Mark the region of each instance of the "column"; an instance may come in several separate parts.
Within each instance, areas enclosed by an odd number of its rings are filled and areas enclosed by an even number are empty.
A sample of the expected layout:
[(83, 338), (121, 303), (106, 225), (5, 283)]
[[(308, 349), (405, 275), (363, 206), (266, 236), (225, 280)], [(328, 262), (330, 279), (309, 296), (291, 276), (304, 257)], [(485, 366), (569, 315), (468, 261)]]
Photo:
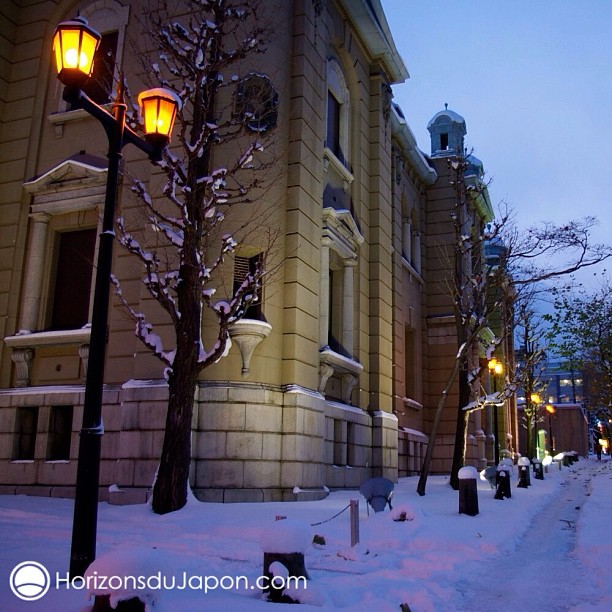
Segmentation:
[(319, 326), (319, 342), (320, 346), (324, 346), (328, 345), (329, 322), (329, 295), (330, 290), (329, 267), (329, 243), (327, 239), (323, 239), (321, 249), (320, 287), (320, 303)]
[(31, 234), (29, 242), (29, 248), (24, 285), (24, 290), (20, 323), (20, 330), (33, 331), (38, 328), (38, 321), (41, 298), (41, 292), (48, 227), (50, 215), (43, 213), (37, 213), (31, 217), (33, 221)]
[(354, 311), (353, 307), (354, 297), (354, 268), (356, 265), (356, 260), (343, 260), (343, 302), (342, 306), (343, 310), (342, 327), (342, 342), (343, 346), (348, 353), (353, 357), (353, 349), (354, 343), (353, 339), (354, 331)]
[(412, 248), (414, 252), (412, 264), (415, 270), (420, 273), (421, 271), (421, 235), (419, 231), (415, 231), (412, 242)]

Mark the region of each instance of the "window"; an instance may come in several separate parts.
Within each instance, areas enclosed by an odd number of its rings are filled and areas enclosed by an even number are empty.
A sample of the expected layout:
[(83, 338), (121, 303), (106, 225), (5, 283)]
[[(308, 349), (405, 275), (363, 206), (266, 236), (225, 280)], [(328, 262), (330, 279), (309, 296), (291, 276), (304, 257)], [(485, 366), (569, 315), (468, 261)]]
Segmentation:
[(47, 450), (47, 460), (70, 460), (70, 452), (73, 416), (73, 406), (52, 406), (50, 410)]
[(278, 113), (278, 95), (267, 75), (250, 74), (237, 85), (235, 105), (237, 115), (243, 119), (248, 129), (257, 132), (263, 132), (276, 126)]
[(449, 144), (449, 137), (448, 133), (441, 133), (440, 136), (440, 150), (448, 150)]
[[(347, 335), (348, 331), (345, 330), (344, 313), (345, 310), (344, 301), (350, 297), (344, 295), (344, 269), (340, 261), (335, 269), (329, 269), (329, 316), (328, 343), (330, 348), (337, 353), (352, 359), (353, 357), (349, 349), (351, 344)], [(332, 260), (339, 260), (336, 254), (332, 252), (331, 257)], [(352, 299), (350, 306), (352, 309)]]
[(407, 327), (405, 330), (405, 353), (404, 357), (405, 361), (405, 370), (404, 374), (405, 378), (405, 396), (411, 399), (415, 399), (416, 395), (416, 379), (415, 356), (414, 330)]
[(328, 91), (327, 118), (327, 125), (326, 144), (329, 149), (335, 154), (338, 159), (342, 160), (342, 153), (340, 145), (340, 104), (331, 91)]
[(327, 84), (328, 92), (327, 99), (326, 140), (325, 145), (344, 166), (348, 164), (346, 156), (348, 151), (349, 143), (348, 137), (349, 131), (349, 94), (344, 75), (340, 66), (336, 60), (330, 59), (328, 63), (327, 72)]
[[(254, 274), (262, 267), (262, 254), (260, 253), (252, 257), (236, 256), (234, 262), (234, 277), (233, 290), (234, 296), (242, 284), (249, 274)], [(244, 318), (264, 321), (266, 320), (262, 310), (263, 302), (262, 288), (261, 283), (255, 294), (255, 298), (246, 309), (243, 316)]]
[[(89, 25), (99, 32), (102, 36), (98, 49), (94, 57), (93, 73), (84, 86), (83, 91), (98, 104), (105, 104), (111, 101), (117, 67), (121, 67), (126, 29), (129, 18), (130, 6), (125, 6), (114, 0), (95, 0), (88, 5), (81, 8), (78, 13), (88, 20)], [(62, 102), (61, 111), (73, 110)], [(57, 121), (66, 119), (59, 117)]]
[(80, 329), (89, 321), (89, 306), (93, 263), (96, 239), (96, 228), (59, 233), (57, 260), (51, 312), (50, 330)]
[(35, 455), (35, 449), (38, 418), (38, 407), (18, 407), (16, 411), (16, 417), (14, 434), (12, 460), (33, 460)]
[(93, 73), (84, 85), (83, 90), (92, 100), (99, 104), (106, 104), (111, 100), (113, 89), (113, 84), (116, 61), (118, 38), (118, 31), (103, 34), (98, 48), (94, 57)]

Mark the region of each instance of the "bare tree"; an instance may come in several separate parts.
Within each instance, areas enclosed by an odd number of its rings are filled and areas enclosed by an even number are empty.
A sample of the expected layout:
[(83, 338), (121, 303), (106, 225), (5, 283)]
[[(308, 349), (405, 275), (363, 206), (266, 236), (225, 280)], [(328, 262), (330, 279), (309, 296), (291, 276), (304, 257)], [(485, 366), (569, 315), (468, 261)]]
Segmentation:
[(545, 316), (550, 325), (548, 337), (553, 348), (572, 370), (580, 370), (583, 380), (583, 393), (587, 409), (599, 419), (607, 423), (612, 416), (612, 283), (604, 270), (599, 285), (594, 291), (590, 291), (581, 286), (577, 287), (571, 285), (558, 289), (553, 289), (555, 311)]
[[(481, 369), (476, 356), (481, 334), (500, 310), (526, 292), (533, 292), (540, 283), (570, 274), (575, 271), (598, 263), (612, 256), (612, 247), (591, 244), (590, 231), (597, 221), (590, 217), (560, 225), (550, 222), (544, 222), (524, 230), (519, 230), (509, 206), (501, 203), (496, 218), (485, 224), (485, 218), (479, 210), (478, 198), (488, 197), (486, 184), (481, 176), (474, 176), (469, 156), (459, 155), (448, 158), (454, 195), (452, 218), (455, 238), (450, 251), (446, 251), (447, 269), (454, 271), (447, 281), (447, 290), (452, 297), (458, 348), (455, 362), (439, 400), (417, 488), (419, 494), (424, 495), (440, 421), (449, 393), (458, 380), (459, 395), (454, 449), (450, 484), (458, 489), (458, 471), (464, 465), (469, 411), (467, 408), (477, 402), (480, 385)], [(487, 348), (489, 355), (510, 331), (511, 326), (503, 326), (501, 333)], [(496, 247), (496, 256), (485, 262), (484, 246), (486, 242)]]
[[(169, 319), (174, 335), (156, 333), (150, 313), (138, 312), (122, 295), (118, 280), (115, 289), (136, 327), (136, 335), (164, 365), (169, 392), (167, 417), (161, 458), (153, 490), (153, 510), (160, 514), (178, 510), (186, 503), (191, 452), (191, 432), (195, 393), (200, 372), (226, 355), (231, 345), (229, 329), (258, 298), (263, 277), (269, 267), (266, 258), (273, 240), (264, 230), (265, 218), (259, 210), (256, 224), (254, 207), (263, 200), (271, 181), (270, 169), (275, 161), (271, 147), (278, 100), (270, 79), (252, 70), (254, 56), (264, 51), (272, 29), (263, 5), (249, 0), (183, 0), (180, 15), (169, 14), (164, 2), (143, 17), (147, 40), (151, 40), (156, 50), (145, 56), (144, 69), (161, 86), (175, 91), (182, 103), (175, 129), (178, 143), (160, 164), (163, 178), (159, 194), (150, 192), (152, 186), (132, 176), (132, 190), (146, 212), (146, 228), (131, 229), (129, 220), (121, 217), (117, 223), (118, 242), (142, 263), (145, 288)], [(261, 243), (261, 251), (240, 283), (229, 287), (224, 266), (227, 256), (236, 250), (242, 237), (251, 244)]]
[(541, 376), (545, 369), (546, 353), (546, 331), (542, 325), (535, 310), (531, 294), (525, 299), (521, 299), (515, 310), (516, 314), (515, 321), (519, 357), (514, 375), (514, 383), (516, 387), (522, 388), (525, 394), (525, 400), (523, 406), (523, 421), (521, 425), (527, 429), (527, 457), (535, 457), (537, 448), (537, 426), (540, 419), (538, 412), (541, 403), (538, 398), (542, 399), (542, 395), (546, 389), (546, 385)]

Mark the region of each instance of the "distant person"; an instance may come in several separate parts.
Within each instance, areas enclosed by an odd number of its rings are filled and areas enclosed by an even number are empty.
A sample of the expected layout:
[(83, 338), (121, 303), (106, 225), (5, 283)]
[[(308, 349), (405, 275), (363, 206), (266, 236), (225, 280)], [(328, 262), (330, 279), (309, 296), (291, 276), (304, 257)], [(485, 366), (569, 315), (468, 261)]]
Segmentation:
[(595, 451), (597, 455), (597, 459), (600, 460), (601, 460), (602, 456), (602, 446), (598, 441), (595, 446)]

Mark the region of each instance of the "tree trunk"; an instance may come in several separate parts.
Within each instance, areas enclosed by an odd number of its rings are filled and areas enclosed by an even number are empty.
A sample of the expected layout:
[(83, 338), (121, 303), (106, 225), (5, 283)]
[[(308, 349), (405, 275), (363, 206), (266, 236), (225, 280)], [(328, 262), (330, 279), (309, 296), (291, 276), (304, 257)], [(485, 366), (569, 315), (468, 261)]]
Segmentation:
[[(454, 490), (458, 490), (459, 486), (458, 472), (464, 466), (465, 462), (469, 413), (462, 408), (470, 402), (471, 391), (467, 375), (466, 367), (463, 363), (459, 375), (459, 401), (458, 406), (454, 448), (450, 479), (450, 485)], [(465, 356), (461, 361), (468, 360)]]
[[(201, 368), (198, 362), (200, 343), (195, 340), (201, 337), (201, 315), (199, 291), (198, 268), (195, 264), (195, 249), (186, 251), (186, 259), (181, 266), (181, 282), (177, 290), (180, 318), (177, 322), (177, 349), (172, 368), (168, 376), (169, 396), (164, 439), (160, 463), (153, 491), (153, 511), (158, 514), (163, 514), (181, 509), (186, 504), (191, 456), (191, 438), (193, 407), (198, 376)], [(185, 242), (195, 240), (191, 229), (185, 232), (186, 238)]]
[(169, 382), (169, 397), (164, 440), (160, 463), (154, 487), (152, 507), (154, 512), (158, 514), (164, 514), (178, 510), (186, 504), (191, 456), (191, 433), (194, 398), (197, 381), (197, 377), (190, 373), (187, 368), (176, 368), (179, 370), (171, 375)]

